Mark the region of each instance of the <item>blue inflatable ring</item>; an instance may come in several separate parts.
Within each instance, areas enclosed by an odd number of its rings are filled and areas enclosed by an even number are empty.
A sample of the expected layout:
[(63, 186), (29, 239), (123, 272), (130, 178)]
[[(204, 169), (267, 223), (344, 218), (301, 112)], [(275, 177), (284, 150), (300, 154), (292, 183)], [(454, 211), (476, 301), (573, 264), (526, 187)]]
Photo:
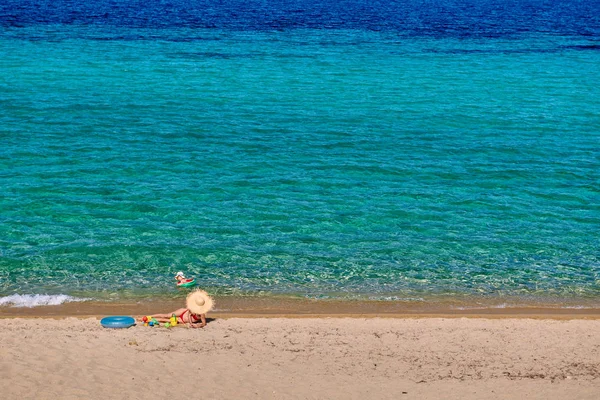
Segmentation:
[(104, 328), (129, 328), (135, 324), (135, 319), (131, 317), (125, 316), (109, 316), (111, 317), (106, 317), (101, 320), (100, 323)]

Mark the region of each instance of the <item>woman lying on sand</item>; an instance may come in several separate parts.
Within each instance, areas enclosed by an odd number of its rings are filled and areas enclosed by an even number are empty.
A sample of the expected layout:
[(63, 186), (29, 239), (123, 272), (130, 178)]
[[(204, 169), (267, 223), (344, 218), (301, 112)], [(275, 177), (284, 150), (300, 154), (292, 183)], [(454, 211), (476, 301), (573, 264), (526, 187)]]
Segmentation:
[(187, 295), (186, 302), (186, 308), (180, 308), (170, 313), (162, 314), (155, 314), (151, 316), (159, 322), (169, 322), (172, 315), (175, 315), (178, 323), (187, 323), (192, 328), (203, 328), (206, 324), (206, 313), (210, 311), (214, 306), (214, 301), (205, 291), (198, 289)]

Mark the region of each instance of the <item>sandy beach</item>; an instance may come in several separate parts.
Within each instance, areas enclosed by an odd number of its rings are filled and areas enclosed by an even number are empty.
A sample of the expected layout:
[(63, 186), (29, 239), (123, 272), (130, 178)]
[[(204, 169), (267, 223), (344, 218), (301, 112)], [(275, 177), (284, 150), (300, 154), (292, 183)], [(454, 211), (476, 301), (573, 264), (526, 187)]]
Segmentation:
[(4, 398), (45, 399), (146, 399), (166, 396), (170, 398), (249, 399), (471, 399), (597, 399), (600, 392), (600, 319), (462, 318), (213, 318), (204, 329), (135, 327), (116, 330), (101, 328), (98, 318), (5, 318), (0, 320), (0, 378)]

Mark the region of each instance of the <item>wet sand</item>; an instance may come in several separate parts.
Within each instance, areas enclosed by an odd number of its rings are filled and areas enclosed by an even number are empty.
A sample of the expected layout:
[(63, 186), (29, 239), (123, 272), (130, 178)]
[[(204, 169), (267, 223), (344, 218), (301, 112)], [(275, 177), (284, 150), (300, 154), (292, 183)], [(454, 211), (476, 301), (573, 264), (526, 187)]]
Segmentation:
[[(461, 302), (446, 300), (442, 301), (417, 303), (388, 301), (357, 301), (317, 300), (280, 297), (217, 297), (215, 311), (210, 314), (216, 318), (249, 317), (385, 317), (395, 318), (416, 317), (443, 317), (447, 318), (464, 317), (507, 318), (542, 318), (563, 319), (582, 318), (593, 319), (600, 318), (600, 306), (592, 302), (584, 308), (558, 307), (554, 304), (542, 303), (532, 303), (525, 306), (499, 307), (495, 303), (471, 305)], [(65, 317), (69, 316), (90, 317), (113, 315), (132, 315), (136, 316), (170, 312), (183, 306), (184, 298), (179, 299), (154, 299), (146, 301), (131, 301), (111, 302), (89, 301), (68, 303), (56, 306), (20, 307), (0, 306), (0, 317)]]

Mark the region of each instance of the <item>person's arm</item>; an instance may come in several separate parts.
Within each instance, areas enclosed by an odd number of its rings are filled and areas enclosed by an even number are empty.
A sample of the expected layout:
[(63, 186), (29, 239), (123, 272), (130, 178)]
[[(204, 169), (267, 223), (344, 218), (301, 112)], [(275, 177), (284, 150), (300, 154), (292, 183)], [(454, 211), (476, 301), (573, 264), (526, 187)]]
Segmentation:
[(201, 325), (196, 325), (196, 323), (192, 323), (192, 318), (190, 314), (190, 327), (193, 328), (202, 328), (207, 325), (206, 324), (205, 314), (200, 314)]

